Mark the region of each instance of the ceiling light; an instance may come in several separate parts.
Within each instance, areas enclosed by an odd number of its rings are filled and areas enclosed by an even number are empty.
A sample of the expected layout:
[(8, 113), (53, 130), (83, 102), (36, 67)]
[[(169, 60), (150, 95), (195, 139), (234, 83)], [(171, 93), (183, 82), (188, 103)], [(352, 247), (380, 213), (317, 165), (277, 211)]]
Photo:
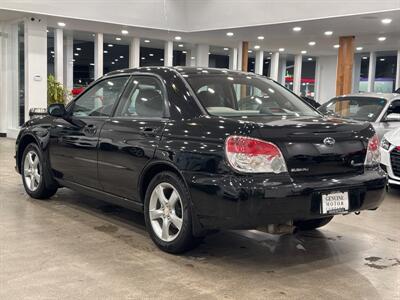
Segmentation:
[(363, 47), (356, 47), (356, 50), (359, 51), (363, 50)]
[(191, 60), (194, 60), (196, 58), (193, 56), (192, 55)]
[(116, 64), (114, 63), (116, 62), (111, 62), (112, 65)]
[(302, 54), (306, 54), (308, 52), (306, 50), (302, 50), (301, 53)]
[(81, 51), (82, 49), (79, 47), (76, 48), (77, 51)]
[(150, 40), (146, 39), (145, 41), (144, 39), (144, 43), (150, 43)]
[(306, 60), (311, 61), (314, 59), (312, 58), (311, 57)]
[(107, 54), (109, 52), (106, 50), (104, 50), (103, 53)]
[(49, 30), (47, 28), (46, 32), (49, 33)]
[(114, 59), (115, 63), (116, 62), (120, 61), (118, 59)]
[(184, 47), (184, 45), (183, 44), (179, 44), (178, 47)]
[(248, 53), (252, 53), (253, 51), (252, 50), (248, 50)]
[(118, 41), (121, 41), (121, 38), (119, 37), (114, 38)]
[(73, 59), (72, 58), (72, 62), (75, 62), (77, 60)]
[(260, 49), (260, 46), (259, 45), (255, 45), (254, 48), (254, 49), (258, 50), (256, 49)]
[(385, 61), (385, 58), (380, 58), (380, 61), (383, 61), (381, 62)]
[(57, 24), (59, 25), (57, 26), (64, 27), (67, 25), (63, 22), (58, 22)]
[(91, 67), (92, 66), (96, 65), (94, 63), (90, 63)]
[(179, 40), (183, 39), (179, 36), (175, 36), (174, 39), (179, 41)]
[(338, 48), (340, 48), (340, 45), (339, 44), (335, 44), (333, 47), (337, 49)]
[(363, 56), (363, 57), (361, 58), (365, 60), (369, 58), (367, 56)]
[(150, 53), (149, 56), (152, 57), (155, 55), (152, 53)]
[(54, 51), (50, 51), (52, 55), (53, 54), (56, 53)]
[(264, 36), (258, 36), (257, 39), (260, 40), (264, 40)]
[(113, 47), (115, 45), (111, 44), (108, 44), (108, 47)]
[(79, 53), (74, 53), (74, 56), (79, 56)]
[(281, 52), (285, 51), (285, 48), (279, 48), (278, 51)]
[(324, 35), (329, 36), (333, 35), (333, 31), (326, 31), (325, 30)]
[(123, 59), (125, 57), (121, 55), (120, 58)]
[(230, 49), (226, 47), (222, 49), (225, 51), (228, 51)]
[(382, 41), (381, 42), (386, 40), (386, 37), (382, 36), (383, 37), (378, 37), (378, 41)]
[(317, 45), (316, 44), (316, 42), (315, 41), (311, 41), (307, 44), (311, 46)]
[(386, 25), (391, 23), (392, 21), (392, 19), (388, 18), (384, 18), (386, 19), (382, 19), (381, 22)]
[(164, 59), (162, 58), (160, 58), (160, 61), (164, 61)]
[(232, 32), (228, 32), (225, 34), (229, 37), (235, 36), (234, 35), (234, 33)]
[(296, 32), (298, 32), (302, 30), (302, 28), (300, 27), (293, 27), (293, 29), (292, 30)]
[(145, 60), (146, 58), (145, 57), (141, 57), (141, 60)]
[(208, 51), (208, 55), (211, 55), (210, 51), (209, 53)]
[(121, 30), (121, 34), (126, 35), (129, 33), (128, 30)]
[(186, 51), (182, 51), (183, 54), (186, 54), (188, 52)]

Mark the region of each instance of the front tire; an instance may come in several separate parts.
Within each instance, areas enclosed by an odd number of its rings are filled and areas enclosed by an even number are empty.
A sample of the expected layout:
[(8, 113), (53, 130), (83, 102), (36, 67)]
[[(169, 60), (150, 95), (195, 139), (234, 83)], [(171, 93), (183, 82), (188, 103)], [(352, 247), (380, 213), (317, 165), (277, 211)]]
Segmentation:
[(155, 244), (162, 250), (166, 252), (175, 254), (182, 253), (191, 249), (197, 245), (198, 239), (193, 236), (192, 231), (191, 202), (189, 193), (183, 181), (175, 174), (171, 172), (162, 172), (154, 176), (147, 189), (145, 198), (144, 209), (146, 228)]
[(294, 222), (294, 226), (296, 226), (299, 230), (303, 231), (312, 230), (319, 228), (328, 224), (333, 218), (333, 216), (329, 216), (331, 217), (327, 217), (316, 219), (306, 220), (298, 221)]
[(52, 182), (48, 168), (45, 162), (43, 154), (35, 143), (30, 143), (25, 149), (23, 153), (21, 164), (21, 172), (23, 183), (25, 190), (30, 197), (38, 199), (46, 199), (52, 196), (56, 193), (57, 189), (56, 183)]

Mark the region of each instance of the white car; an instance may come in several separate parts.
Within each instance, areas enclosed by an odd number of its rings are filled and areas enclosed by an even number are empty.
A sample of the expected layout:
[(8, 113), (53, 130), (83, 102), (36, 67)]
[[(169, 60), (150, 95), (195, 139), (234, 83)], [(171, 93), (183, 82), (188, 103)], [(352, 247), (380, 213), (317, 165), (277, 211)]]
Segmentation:
[(400, 128), (398, 128), (385, 134), (381, 142), (381, 164), (383, 169), (388, 173), (389, 179), (388, 181), (390, 185), (400, 187)]

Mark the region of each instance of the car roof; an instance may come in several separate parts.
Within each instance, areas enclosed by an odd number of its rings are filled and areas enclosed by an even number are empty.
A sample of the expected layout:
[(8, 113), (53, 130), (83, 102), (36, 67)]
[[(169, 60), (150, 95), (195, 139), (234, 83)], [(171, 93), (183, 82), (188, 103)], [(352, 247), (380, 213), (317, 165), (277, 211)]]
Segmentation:
[(347, 94), (335, 97), (335, 98), (332, 99), (337, 99), (351, 97), (357, 97), (364, 98), (362, 97), (369, 98), (374, 98), (385, 99), (389, 101), (395, 100), (396, 99), (400, 99), (400, 94), (396, 93), (387, 93), (367, 92), (361, 92), (359, 93), (355, 93)]
[(207, 68), (197, 67), (175, 66), (176, 67), (155, 66), (150, 67), (143, 67), (124, 69), (113, 71), (106, 74), (105, 76), (111, 76), (119, 74), (132, 74), (138, 72), (143, 72), (147, 73), (152, 72), (161, 74), (164, 70), (174, 71), (179, 73), (183, 75), (202, 75), (206, 74), (211, 75), (234, 75), (251, 76), (255, 76), (253, 77), (259, 76), (254, 73), (238, 71), (227, 69), (217, 68), (213, 68), (205, 67)]

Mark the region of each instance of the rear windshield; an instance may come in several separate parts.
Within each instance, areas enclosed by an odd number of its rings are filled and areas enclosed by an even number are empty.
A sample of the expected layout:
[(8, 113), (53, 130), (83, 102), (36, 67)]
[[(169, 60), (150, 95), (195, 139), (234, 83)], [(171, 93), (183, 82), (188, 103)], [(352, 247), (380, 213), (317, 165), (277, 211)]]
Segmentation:
[(232, 116), (267, 115), (270, 116), (315, 116), (319, 115), (317, 112), (285, 88), (266, 78), (252, 76), (234, 75), (207, 75), (190, 75), (186, 78), (199, 99), (210, 115), (214, 115), (227, 117)]
[(335, 98), (321, 106), (318, 110), (325, 114), (331, 114), (342, 118), (373, 122), (377, 119), (380, 114), (385, 106), (387, 102), (386, 100), (381, 98), (365, 97), (342, 97), (340, 98)]

